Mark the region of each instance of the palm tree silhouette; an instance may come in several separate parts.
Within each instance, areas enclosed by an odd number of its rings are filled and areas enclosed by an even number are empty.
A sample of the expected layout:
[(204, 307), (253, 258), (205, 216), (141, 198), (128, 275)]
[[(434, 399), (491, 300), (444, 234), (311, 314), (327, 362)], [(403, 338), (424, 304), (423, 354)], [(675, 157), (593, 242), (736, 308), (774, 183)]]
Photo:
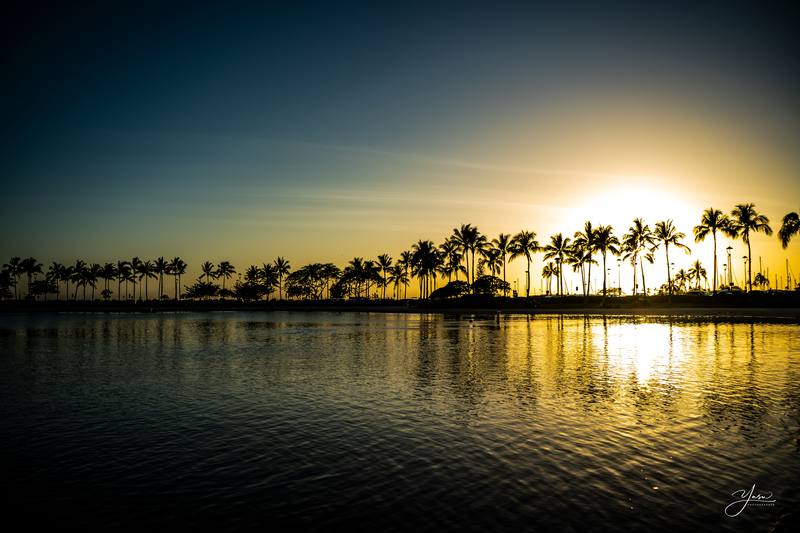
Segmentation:
[(163, 256), (156, 259), (153, 264), (154, 273), (158, 275), (158, 297), (159, 301), (163, 296), (164, 294), (163, 285), (163, 277), (167, 270), (169, 265)]
[(673, 220), (669, 219), (664, 221), (658, 221), (655, 225), (653, 234), (654, 242), (651, 251), (654, 252), (662, 244), (664, 245), (665, 255), (667, 266), (668, 281), (667, 282), (668, 292), (671, 297), (672, 294), (672, 281), (669, 256), (669, 246), (671, 245), (676, 248), (684, 250), (687, 254), (690, 253), (690, 248), (679, 241), (685, 238), (685, 234), (676, 230)]
[(140, 291), (141, 289), (141, 280), (144, 279), (145, 287), (144, 296), (144, 300), (148, 300), (149, 296), (148, 287), (148, 279), (156, 279), (153, 262), (149, 260), (139, 263), (139, 267), (138, 272), (140, 283)]
[(388, 283), (388, 277), (387, 272), (392, 266), (393, 259), (387, 254), (383, 254), (378, 256), (378, 260), (377, 264), (383, 273), (383, 280), (382, 284), (383, 292), (382, 298), (385, 299), (386, 297), (386, 287)]
[(288, 275), (291, 269), (289, 261), (284, 258), (280, 256), (274, 260), (275, 271), (277, 275), (277, 278), (279, 290), (279, 300), (282, 300), (282, 283), (284, 276)]
[(700, 290), (701, 286), (701, 279), (706, 279), (707, 280), (705, 268), (701, 264), (699, 260), (696, 260), (692, 265), (688, 272), (688, 276), (690, 280), (692, 279), (696, 280), (696, 289)]
[(551, 282), (553, 277), (557, 277), (558, 273), (556, 268), (552, 262), (548, 262), (543, 268), (542, 272), (542, 276), (547, 282), (547, 291), (548, 295), (552, 294), (551, 287)]
[(527, 262), (526, 277), (526, 297), (530, 297), (530, 266), (532, 255), (540, 250), (539, 242), (536, 239), (536, 232), (523, 230), (516, 234), (512, 239), (509, 247), (510, 257), (512, 260), (518, 257), (525, 257)]
[(262, 265), (261, 274), (261, 279), (266, 291), (267, 299), (269, 301), (271, 292), (274, 292), (274, 287), (278, 282), (279, 276), (277, 272), (277, 268), (271, 263), (266, 263)]
[(503, 263), (500, 250), (496, 248), (492, 247), (484, 249), (481, 253), (482, 258), (479, 262), (479, 269), (488, 269), (490, 274), (497, 277), (502, 271)]
[(42, 274), (42, 264), (32, 257), (29, 257), (19, 262), (19, 272), (26, 275), (27, 279), (27, 296), (30, 297), (31, 295), (32, 281), (36, 274)]
[(648, 225), (640, 218), (636, 218), (626, 234), (623, 237), (623, 248), (626, 259), (630, 258), (631, 262), (634, 266), (634, 296), (636, 285), (636, 272), (635, 268), (638, 258), (642, 280), (642, 295), (647, 295), (644, 271), (644, 260), (653, 263), (653, 253), (647, 250), (654, 245), (654, 236)]
[(210, 261), (205, 261), (201, 266), (201, 270), (202, 274), (201, 277), (205, 276), (206, 280), (206, 283), (210, 283), (211, 279), (216, 277), (216, 274), (213, 263), (209, 262)]
[[(510, 245), (513, 237), (509, 234), (500, 233), (497, 238), (493, 239), (492, 244), (499, 252), (501, 257), (502, 263), (503, 281), (506, 282), (506, 257), (510, 252)], [(503, 291), (506, 297), (508, 294), (508, 287)]]
[(413, 258), (413, 251), (406, 250), (400, 253), (400, 257), (398, 260), (398, 264), (402, 267), (409, 282), (405, 284), (404, 291), (404, 299), (407, 299), (407, 288), (410, 283), (410, 269), (412, 268)]
[(55, 281), (58, 289), (56, 292), (56, 300), (60, 300), (60, 282), (64, 280), (66, 268), (63, 264), (53, 261), (48, 269), (48, 273), (51, 279)]
[[(574, 244), (581, 248), (586, 257), (584, 261), (588, 264), (587, 275), (587, 282), (584, 291), (584, 296), (588, 295), (591, 291), (591, 267), (593, 263), (597, 264), (593, 259), (593, 255), (596, 250), (596, 246), (597, 234), (590, 221), (585, 221), (584, 231), (579, 231), (574, 234)], [(583, 279), (583, 271), (582, 276)]]
[(217, 267), (215, 277), (222, 279), (222, 286), (223, 292), (225, 289), (226, 280), (236, 273), (235, 267), (231, 263), (227, 261), (221, 261)]
[(564, 263), (564, 258), (571, 246), (569, 238), (564, 238), (562, 234), (558, 232), (558, 234), (551, 236), (550, 244), (544, 247), (545, 252), (544, 257), (545, 260), (556, 259), (558, 274), (558, 294), (560, 297), (563, 293), (563, 280), (562, 267)]
[(610, 252), (614, 255), (618, 255), (620, 252), (619, 248), (620, 242), (618, 238), (613, 235), (613, 228), (609, 225), (601, 225), (596, 229), (595, 236), (595, 247), (597, 251), (601, 253), (603, 261), (603, 286), (602, 291), (604, 298), (607, 294), (607, 282), (606, 277), (607, 267), (606, 265), (607, 253)]
[(181, 276), (185, 274), (188, 267), (186, 263), (179, 257), (176, 257), (171, 260), (169, 267), (170, 274), (174, 276), (175, 282), (175, 297), (176, 301), (180, 299), (180, 292), (179, 288), (180, 286)]
[(399, 300), (399, 285), (407, 286), (409, 283), (408, 275), (404, 267), (400, 263), (396, 263), (389, 271), (389, 281), (394, 284), (394, 288), (395, 298)]
[[(131, 282), (133, 286), (132, 290), (133, 294), (133, 299), (136, 300), (136, 289), (137, 281), (136, 279), (141, 270), (142, 262), (139, 257), (133, 257), (130, 262), (131, 270), (132, 273)], [(141, 286), (140, 284), (139, 299), (141, 299)]]
[(742, 240), (747, 244), (748, 252), (748, 291), (752, 291), (752, 259), (750, 237), (750, 233), (764, 232), (767, 236), (772, 235), (772, 230), (769, 224), (769, 219), (764, 215), (760, 214), (756, 211), (753, 203), (747, 203), (743, 204), (737, 204), (731, 213), (731, 234), (735, 237), (741, 236)]
[(110, 296), (109, 282), (115, 279), (117, 275), (116, 266), (112, 263), (105, 263), (102, 268), (100, 276), (104, 281), (104, 291), (107, 296)]
[(783, 249), (787, 248), (792, 238), (800, 232), (800, 215), (796, 212), (790, 212), (783, 218), (781, 227), (779, 231), (779, 236)]
[(126, 285), (126, 300), (127, 298), (127, 285), (129, 277), (130, 268), (130, 264), (126, 261), (117, 261), (116, 270), (117, 275), (118, 291), (118, 300), (122, 300), (122, 293), (121, 288), (123, 280)]
[(703, 241), (710, 233), (713, 239), (713, 251), (714, 255), (713, 262), (713, 295), (717, 292), (718, 269), (717, 246), (717, 232), (719, 231), (728, 236), (735, 237), (735, 231), (731, 231), (731, 220), (720, 210), (710, 207), (703, 211), (700, 224), (694, 227), (693, 231), (696, 242)]
[(14, 291), (14, 298), (19, 300), (17, 287), (18, 285), (18, 278), (22, 273), (20, 268), (21, 258), (16, 256), (11, 258), (9, 262), (3, 265), (3, 268), (7, 270), (10, 274), (13, 279)]
[[(97, 281), (101, 277), (102, 273), (102, 266), (97, 263), (92, 263), (90, 267), (87, 270), (86, 283), (90, 285), (92, 289), (91, 300), (94, 301), (95, 299), (95, 292)], [(84, 291), (86, 286), (84, 285)]]

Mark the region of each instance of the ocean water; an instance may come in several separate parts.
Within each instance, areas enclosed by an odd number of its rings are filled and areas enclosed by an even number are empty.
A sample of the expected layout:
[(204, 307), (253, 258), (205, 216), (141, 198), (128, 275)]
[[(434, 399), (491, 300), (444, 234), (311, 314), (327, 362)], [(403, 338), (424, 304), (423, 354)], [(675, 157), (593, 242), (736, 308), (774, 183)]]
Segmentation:
[[(678, 530), (781, 531), (797, 527), (800, 504), (800, 328), (795, 324), (699, 321), (661, 317), (460, 316), (380, 313), (225, 312), (173, 314), (37, 314), (0, 316), (0, 433), (6, 517), (34, 526), (54, 523), (98, 528), (161, 527), (236, 529), (299, 528), (308, 530), (425, 531), (493, 531)], [(764, 498), (730, 506), (752, 488)]]

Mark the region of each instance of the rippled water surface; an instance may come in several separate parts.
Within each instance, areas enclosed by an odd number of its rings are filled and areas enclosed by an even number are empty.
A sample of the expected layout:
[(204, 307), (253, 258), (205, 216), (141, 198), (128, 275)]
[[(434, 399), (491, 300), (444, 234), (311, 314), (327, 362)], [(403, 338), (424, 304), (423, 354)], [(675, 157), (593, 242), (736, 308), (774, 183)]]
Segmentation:
[[(665, 318), (510, 316), (506, 318), (400, 314), (270, 313), (159, 315), (0, 315), (0, 425), (7, 512), (33, 523), (46, 519), (113, 527), (174, 524), (182, 527), (265, 528), (279, 524), (327, 531), (338, 525), (365, 530), (486, 530), (687, 529), (772, 530), (796, 526), (800, 483), (800, 326), (789, 324), (690, 322)], [(735, 519), (724, 515), (734, 491), (753, 486), (775, 498), (774, 506), (749, 506)]]

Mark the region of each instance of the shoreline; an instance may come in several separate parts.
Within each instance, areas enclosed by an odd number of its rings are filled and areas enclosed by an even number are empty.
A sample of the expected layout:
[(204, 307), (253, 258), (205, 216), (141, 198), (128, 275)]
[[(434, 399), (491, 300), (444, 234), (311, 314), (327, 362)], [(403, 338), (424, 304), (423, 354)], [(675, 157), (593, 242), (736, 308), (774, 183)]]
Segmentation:
[(764, 305), (764, 301), (710, 302), (678, 302), (629, 300), (584, 302), (584, 298), (557, 301), (494, 299), (458, 301), (420, 301), (416, 300), (367, 302), (307, 301), (256, 302), (222, 301), (103, 302), (95, 301), (0, 301), (0, 317), (4, 314), (54, 313), (104, 313), (108, 314), (137, 313), (243, 312), (265, 312), (280, 311), (297, 312), (442, 314), (447, 315), (530, 315), (660, 316), (718, 319), (773, 319), (779, 321), (800, 322), (800, 308), (797, 298), (783, 299), (775, 305)]

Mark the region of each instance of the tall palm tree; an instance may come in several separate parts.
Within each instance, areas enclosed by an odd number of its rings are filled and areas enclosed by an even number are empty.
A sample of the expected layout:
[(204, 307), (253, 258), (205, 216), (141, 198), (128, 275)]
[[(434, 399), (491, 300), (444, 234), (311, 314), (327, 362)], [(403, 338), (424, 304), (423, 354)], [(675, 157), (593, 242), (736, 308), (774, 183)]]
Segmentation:
[(487, 268), (492, 276), (496, 276), (500, 274), (502, 270), (503, 264), (501, 257), (501, 253), (499, 249), (492, 247), (483, 250), (481, 254), (482, 258), (479, 262), (479, 268)]
[(435, 277), (436, 269), (441, 261), (440, 254), (432, 241), (428, 240), (420, 240), (412, 246), (412, 272), (416, 272), (417, 276), (420, 281), (420, 298), (427, 298), (431, 291), (431, 276)]
[(679, 241), (685, 238), (685, 234), (679, 231), (675, 228), (672, 218), (664, 221), (659, 221), (655, 224), (653, 233), (654, 243), (651, 250), (653, 253), (660, 245), (664, 244), (665, 255), (667, 266), (668, 281), (667, 285), (669, 295), (672, 296), (672, 281), (669, 254), (669, 246), (671, 245), (675, 248), (684, 250), (687, 254), (690, 253), (690, 248)]
[(713, 294), (717, 293), (718, 268), (717, 247), (717, 233), (718, 231), (729, 236), (735, 236), (735, 230), (732, 234), (730, 218), (720, 210), (710, 207), (703, 211), (699, 225), (695, 226), (693, 230), (695, 242), (701, 242), (710, 234), (713, 239)]
[(215, 277), (222, 279), (222, 286), (223, 292), (225, 289), (226, 280), (231, 278), (236, 272), (235, 268), (230, 262), (226, 261), (221, 261), (217, 267)]
[(32, 281), (37, 274), (41, 274), (43, 265), (34, 258), (33, 257), (29, 257), (19, 262), (19, 269), (20, 273), (25, 274), (27, 278), (27, 296), (30, 297), (31, 295)]
[(84, 284), (84, 292), (87, 284), (88, 284), (92, 287), (91, 300), (94, 301), (95, 299), (95, 291), (98, 279), (102, 278), (103, 267), (97, 263), (92, 263), (90, 267), (87, 269), (87, 273), (86, 284)]
[(584, 296), (588, 295), (591, 291), (591, 267), (593, 262), (594, 264), (593, 255), (597, 250), (596, 249), (597, 232), (590, 221), (585, 221), (584, 231), (579, 231), (574, 234), (574, 242), (582, 248), (586, 257), (586, 262), (588, 266), (587, 273), (587, 282), (584, 291)]
[(85, 262), (81, 260), (77, 260), (71, 271), (71, 279), (75, 286), (75, 292), (73, 298), (75, 300), (77, 300), (77, 291), (82, 284), (84, 287), (84, 301), (85, 299), (85, 272), (88, 268)]
[(558, 232), (558, 234), (551, 236), (550, 244), (544, 247), (544, 260), (554, 259), (556, 260), (558, 272), (558, 294), (560, 297), (563, 293), (563, 280), (562, 267), (564, 263), (564, 258), (571, 246), (569, 238), (564, 238), (562, 234)]
[(606, 259), (609, 252), (617, 256), (620, 252), (620, 241), (613, 233), (613, 228), (609, 225), (601, 225), (596, 229), (595, 236), (595, 247), (597, 251), (601, 253), (603, 262), (603, 286), (602, 291), (604, 298), (607, 294), (607, 268)]
[(756, 211), (753, 203), (747, 203), (743, 204), (737, 204), (731, 213), (731, 235), (740, 236), (747, 245), (748, 251), (748, 291), (752, 291), (752, 259), (750, 237), (751, 233), (764, 232), (767, 236), (772, 235), (772, 230), (769, 224), (769, 219), (764, 215), (760, 214)]
[(66, 267), (62, 264), (58, 262), (53, 261), (48, 269), (48, 277), (55, 282), (57, 290), (56, 293), (56, 300), (60, 300), (60, 282), (63, 281), (64, 273)]
[(206, 279), (206, 283), (210, 283), (211, 279), (216, 277), (216, 272), (213, 263), (209, 262), (210, 261), (205, 261), (201, 266), (202, 277), (204, 276)]
[[(500, 233), (497, 238), (493, 239), (492, 243), (493, 247), (499, 251), (501, 257), (502, 263), (503, 281), (506, 282), (506, 257), (510, 252), (510, 245), (513, 237), (509, 234)], [(508, 287), (504, 291), (506, 297), (508, 294)]]
[(164, 294), (163, 281), (164, 274), (167, 272), (169, 264), (163, 256), (158, 258), (153, 262), (154, 273), (158, 275), (158, 299), (160, 300)]
[(126, 300), (127, 298), (127, 282), (129, 277), (130, 265), (127, 261), (117, 261), (116, 268), (118, 288), (118, 300), (122, 300), (122, 293), (121, 288), (123, 280), (126, 284)]
[(262, 282), (267, 291), (267, 300), (270, 300), (270, 294), (274, 291), (274, 287), (278, 282), (279, 276), (277, 272), (277, 267), (271, 263), (266, 263), (262, 265), (261, 273), (260, 273)]
[(22, 261), (20, 257), (12, 257), (9, 262), (3, 265), (3, 268), (7, 270), (10, 274), (13, 279), (14, 291), (14, 298), (19, 300), (17, 285), (18, 287), (18, 278), (22, 273), (20, 266), (21, 261)]
[(104, 281), (104, 290), (106, 295), (110, 296), (111, 293), (109, 287), (109, 283), (117, 277), (116, 266), (112, 263), (105, 263), (102, 268), (100, 276)]
[(587, 294), (586, 269), (586, 264), (597, 263), (591, 257), (588, 251), (586, 242), (582, 239), (574, 240), (572, 245), (568, 250), (565, 258), (565, 262), (573, 266), (573, 271), (580, 273), (582, 289), (585, 298)]
[[(137, 277), (140, 272), (142, 266), (142, 262), (139, 257), (133, 257), (130, 262), (131, 270), (133, 274), (131, 278), (132, 287), (133, 299), (136, 300), (136, 293)], [(139, 299), (141, 299), (141, 286), (140, 284)]]
[(653, 262), (653, 254), (648, 249), (653, 246), (655, 242), (653, 233), (649, 226), (640, 218), (636, 218), (626, 234), (623, 237), (623, 248), (625, 252), (625, 259), (630, 258), (634, 268), (634, 295), (636, 286), (636, 272), (635, 267), (638, 258), (640, 267), (642, 282), (642, 295), (647, 295), (644, 271), (644, 261)]
[(454, 273), (457, 281), (460, 272), (467, 273), (465, 266), (461, 264), (462, 256), (461, 251), (459, 246), (453, 237), (449, 237), (438, 247), (443, 260), (442, 270), (442, 274), (448, 276), (448, 284), (452, 279)]
[(400, 256), (398, 260), (398, 264), (402, 267), (405, 273), (407, 278), (409, 279), (409, 283), (406, 283), (404, 287), (404, 299), (407, 299), (407, 288), (410, 283), (410, 271), (412, 267), (413, 259), (413, 251), (406, 250), (401, 252)]
[(179, 257), (174, 257), (170, 263), (170, 271), (171, 275), (175, 278), (175, 299), (180, 301), (180, 286), (181, 276), (185, 274), (188, 267), (186, 263)]
[(382, 298), (385, 299), (386, 297), (386, 287), (389, 282), (387, 272), (392, 267), (393, 259), (387, 254), (382, 254), (378, 256), (377, 263), (383, 274), (382, 276), (383, 280), (382, 285), (383, 290), (383, 294)]
[(698, 259), (692, 265), (687, 273), (690, 280), (693, 279), (696, 281), (696, 289), (700, 290), (701, 286), (701, 280), (706, 279), (707, 281), (706, 271)]
[(796, 212), (791, 212), (784, 216), (782, 221), (782, 225), (779, 231), (779, 236), (783, 249), (787, 248), (792, 238), (800, 232), (800, 215)]
[(395, 299), (399, 299), (399, 286), (402, 285), (407, 286), (409, 283), (408, 275), (402, 265), (397, 263), (389, 269), (389, 280), (394, 286), (394, 291)]
[(279, 300), (282, 300), (282, 283), (284, 276), (288, 275), (291, 269), (289, 261), (284, 258), (280, 256), (275, 259), (274, 263), (275, 271), (278, 277), (279, 296)]
[(513, 237), (509, 248), (510, 256), (512, 260), (518, 257), (525, 257), (527, 262), (526, 279), (526, 297), (530, 297), (530, 266), (532, 255), (540, 250), (539, 242), (536, 239), (536, 232), (523, 230), (518, 233)]
[(156, 279), (153, 262), (149, 260), (140, 263), (139, 266), (138, 272), (140, 283), (140, 292), (141, 290), (141, 280), (144, 279), (145, 286), (144, 287), (144, 300), (147, 300), (149, 297), (148, 286), (148, 279)]
[(557, 270), (555, 266), (552, 262), (548, 262), (543, 268), (542, 273), (542, 277), (547, 281), (548, 287), (547, 291), (548, 295), (552, 294), (551, 287), (552, 278), (558, 276)]

